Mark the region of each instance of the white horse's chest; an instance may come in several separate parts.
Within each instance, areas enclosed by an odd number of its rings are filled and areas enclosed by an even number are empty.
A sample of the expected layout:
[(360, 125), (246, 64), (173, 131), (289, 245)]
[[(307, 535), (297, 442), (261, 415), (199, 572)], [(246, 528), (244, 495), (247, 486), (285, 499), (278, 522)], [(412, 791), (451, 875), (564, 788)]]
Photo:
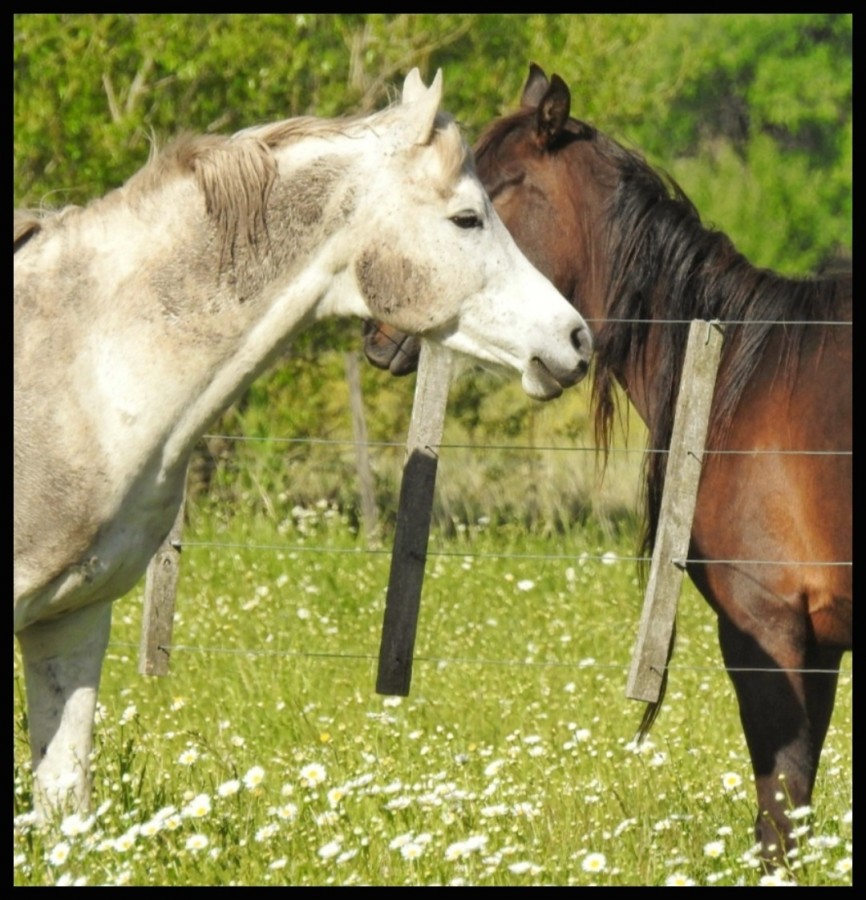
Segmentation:
[(180, 476), (158, 486), (134, 486), (112, 514), (106, 516), (84, 551), (66, 563), (60, 573), (41, 589), (18, 599), (15, 610), (15, 630), (20, 630), (33, 622), (78, 609), (93, 603), (113, 600), (129, 592), (135, 585), (172, 525), (182, 498), (183, 476), (182, 470)]

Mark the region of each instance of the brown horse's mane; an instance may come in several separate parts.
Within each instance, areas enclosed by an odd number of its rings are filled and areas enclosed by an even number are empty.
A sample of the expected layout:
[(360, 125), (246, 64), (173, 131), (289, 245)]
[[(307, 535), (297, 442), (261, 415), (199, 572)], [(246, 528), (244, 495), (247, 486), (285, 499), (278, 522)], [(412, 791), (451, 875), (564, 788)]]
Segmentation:
[[(593, 385), (596, 431), (603, 447), (609, 447), (615, 409), (614, 377), (628, 358), (640, 360), (646, 349), (651, 320), (684, 322), (653, 327), (658, 344), (654, 351), (652, 377), (656, 414), (649, 423), (649, 450), (669, 448), (690, 320), (697, 318), (748, 325), (726, 325), (723, 365), (717, 382), (707, 448), (721, 447), (742, 395), (764, 353), (776, 323), (785, 323), (778, 375), (792, 378), (807, 330), (813, 322), (841, 320), (847, 295), (836, 277), (794, 279), (751, 265), (726, 235), (703, 224), (695, 207), (673, 179), (650, 166), (641, 155), (608, 140), (598, 142), (598, 153), (607, 153), (619, 176), (606, 216), (606, 246), (610, 276), (605, 296), (605, 318), (611, 320), (597, 332), (596, 376)], [(648, 552), (654, 543), (664, 483), (666, 454), (649, 452), (645, 464), (646, 518), (643, 547)]]

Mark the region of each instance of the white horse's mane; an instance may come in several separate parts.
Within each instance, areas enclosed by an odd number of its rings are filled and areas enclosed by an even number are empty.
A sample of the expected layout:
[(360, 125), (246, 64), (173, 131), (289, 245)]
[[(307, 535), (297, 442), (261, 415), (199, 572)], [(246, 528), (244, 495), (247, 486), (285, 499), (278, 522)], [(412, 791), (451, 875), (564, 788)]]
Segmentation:
[[(154, 140), (148, 162), (120, 188), (84, 206), (71, 205), (60, 209), (18, 210), (14, 211), (14, 246), (16, 250), (39, 231), (87, 209), (96, 203), (117, 202), (135, 204), (172, 179), (192, 174), (204, 196), (207, 210), (217, 224), (225, 247), (230, 248), (238, 241), (253, 246), (266, 229), (265, 214), (269, 193), (279, 174), (273, 150), (307, 139), (326, 137), (350, 137), (368, 129), (387, 128), (399, 122), (401, 106), (395, 104), (371, 115), (328, 119), (304, 116), (248, 128), (231, 135), (181, 134), (160, 150)], [(465, 163), (469, 151), (452, 116), (439, 112), (431, 139), (439, 164), (440, 183), (443, 188), (454, 181)]]

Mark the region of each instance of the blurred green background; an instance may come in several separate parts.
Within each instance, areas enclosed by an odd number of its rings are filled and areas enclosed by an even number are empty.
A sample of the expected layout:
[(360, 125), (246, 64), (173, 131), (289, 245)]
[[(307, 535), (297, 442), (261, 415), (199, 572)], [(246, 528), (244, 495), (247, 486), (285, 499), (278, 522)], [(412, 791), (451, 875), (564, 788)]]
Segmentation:
[[(470, 142), (493, 117), (515, 108), (531, 60), (562, 76), (572, 89), (572, 113), (643, 153), (678, 180), (708, 223), (726, 232), (754, 263), (795, 275), (850, 261), (852, 242), (852, 16), (848, 14), (732, 14), (486, 15), (474, 14), (130, 15), (18, 14), (14, 16), (14, 205), (33, 207), (83, 204), (119, 185), (146, 162), (154, 136), (160, 144), (182, 130), (231, 132), (250, 125), (305, 114), (334, 116), (378, 109), (394, 98), (408, 69), (418, 65), (427, 82), (440, 66), (445, 72), (445, 108), (459, 119)], [(632, 502), (635, 467), (630, 460), (601, 494), (585, 454), (539, 451), (527, 455), (491, 448), (453, 455), (453, 474), (440, 479), (439, 515), (448, 520), (522, 515), (528, 524), (550, 527), (601, 511), (613, 517)], [(296, 341), (281, 363), (211, 430), (218, 435), (255, 437), (351, 439), (343, 354), (361, 349), (357, 322), (320, 324)], [(275, 514), (276, 505), (328, 499), (347, 509), (358, 506), (350, 445), (271, 444), (209, 439), (202, 443), (196, 492)], [(459, 377), (452, 390), (447, 441), (536, 447), (588, 445), (586, 391), (580, 387), (552, 405), (528, 402), (514, 383), (472, 372)], [(361, 365), (371, 441), (404, 440), (415, 378), (399, 380)], [(393, 508), (401, 450), (374, 449), (372, 463), (382, 508)], [(640, 424), (625, 422), (639, 447)]]

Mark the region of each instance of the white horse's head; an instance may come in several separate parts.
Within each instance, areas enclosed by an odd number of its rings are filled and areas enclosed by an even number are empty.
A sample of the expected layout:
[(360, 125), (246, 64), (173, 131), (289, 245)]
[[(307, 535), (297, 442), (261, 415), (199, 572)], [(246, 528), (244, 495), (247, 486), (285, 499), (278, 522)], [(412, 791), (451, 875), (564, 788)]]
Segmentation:
[(590, 333), (582, 317), (525, 258), (502, 223), (476, 175), (470, 151), (452, 119), (439, 111), (443, 79), (440, 70), (428, 89), (415, 68), (405, 79), (401, 103), (369, 118), (366, 136), (356, 147), (366, 184), (357, 191), (356, 228), (350, 269), (359, 298), (366, 310), (350, 310), (411, 334), (420, 335), (463, 354), (521, 372), (524, 390), (533, 398), (551, 399), (586, 375), (591, 351)]

